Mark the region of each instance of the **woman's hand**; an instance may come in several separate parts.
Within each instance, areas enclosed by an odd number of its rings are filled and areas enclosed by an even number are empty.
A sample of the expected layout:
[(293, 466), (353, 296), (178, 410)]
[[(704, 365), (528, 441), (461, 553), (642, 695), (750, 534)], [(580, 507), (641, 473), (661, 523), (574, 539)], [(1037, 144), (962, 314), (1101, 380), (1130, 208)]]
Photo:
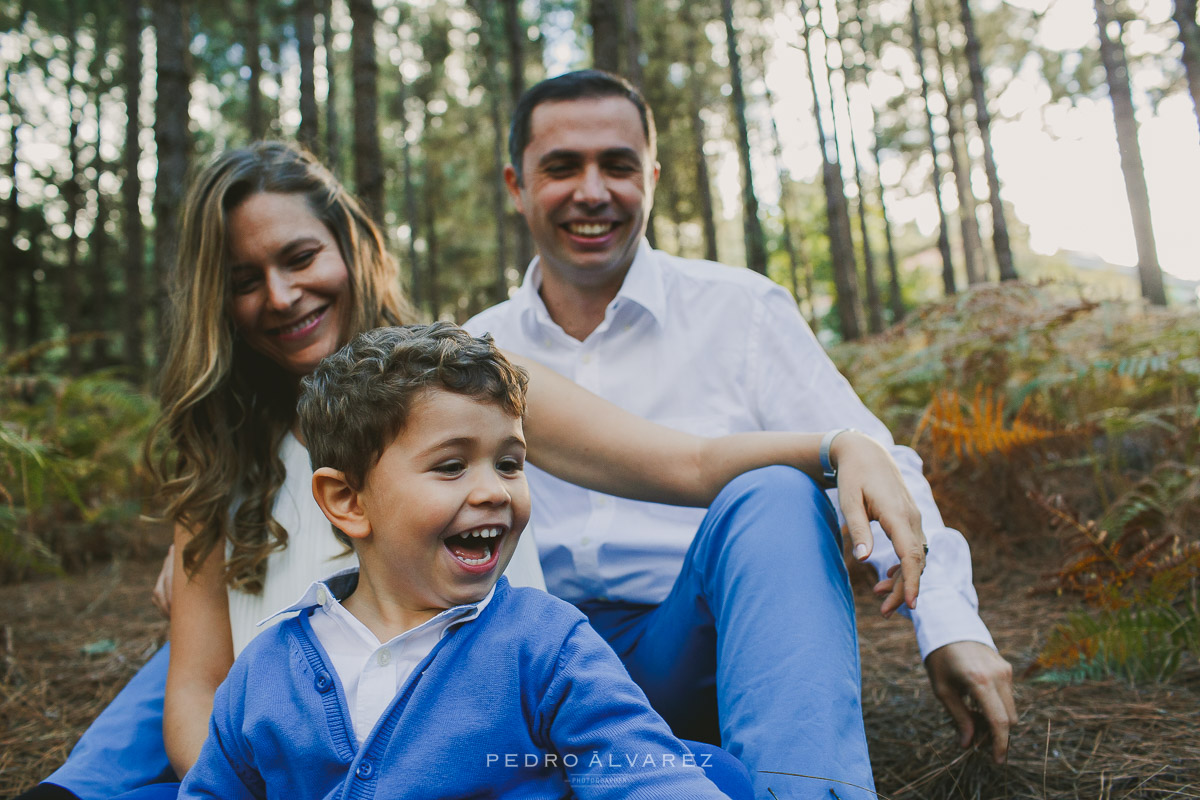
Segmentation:
[(852, 545), (852, 554), (861, 562), (871, 555), (874, 539), (869, 522), (878, 521), (891, 541), (900, 561), (874, 588), (876, 594), (884, 597), (880, 612), (889, 617), (903, 602), (915, 609), (921, 574), (925, 565), (927, 549), (919, 511), (892, 457), (884, 447), (863, 433), (847, 431), (835, 437), (830, 448), (830, 461), (837, 469), (838, 498)]

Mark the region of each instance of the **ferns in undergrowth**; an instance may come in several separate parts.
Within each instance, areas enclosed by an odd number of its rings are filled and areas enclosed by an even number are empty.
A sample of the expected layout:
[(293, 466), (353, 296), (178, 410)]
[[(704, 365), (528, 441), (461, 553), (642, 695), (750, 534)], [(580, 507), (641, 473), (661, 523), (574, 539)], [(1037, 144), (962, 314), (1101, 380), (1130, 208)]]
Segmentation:
[(130, 549), (140, 510), (144, 482), (139, 449), (155, 413), (155, 402), (109, 370), (75, 378), (44, 374), (17, 374), (14, 369), (29, 361), (29, 351), (0, 362), (0, 578), (8, 580), (34, 572), (57, 571), (65, 564), (80, 563)]

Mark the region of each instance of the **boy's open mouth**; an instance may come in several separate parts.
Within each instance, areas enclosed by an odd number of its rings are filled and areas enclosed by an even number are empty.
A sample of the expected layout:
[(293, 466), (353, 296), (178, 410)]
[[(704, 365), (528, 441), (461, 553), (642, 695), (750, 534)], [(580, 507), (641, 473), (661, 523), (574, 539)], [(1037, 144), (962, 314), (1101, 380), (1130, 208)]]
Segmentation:
[(491, 526), (478, 528), (448, 537), (444, 541), (445, 546), (457, 560), (468, 566), (476, 567), (488, 564), (498, 550), (500, 543), (508, 529), (501, 526)]

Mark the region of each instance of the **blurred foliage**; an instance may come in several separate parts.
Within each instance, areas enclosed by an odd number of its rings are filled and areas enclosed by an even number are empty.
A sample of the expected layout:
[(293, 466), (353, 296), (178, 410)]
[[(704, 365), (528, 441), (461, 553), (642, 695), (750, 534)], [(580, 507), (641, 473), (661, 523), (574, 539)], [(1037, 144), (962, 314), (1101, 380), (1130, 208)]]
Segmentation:
[(1137, 303), (1093, 301), (1054, 285), (1015, 284), (977, 288), (923, 309), (880, 337), (834, 347), (832, 355), (868, 405), (890, 426), (898, 441), (910, 442), (923, 457), (943, 515), (970, 538), (989, 537), (1000, 546), (1019, 547), (1037, 532), (1048, 531), (1060, 554), (1038, 590), (1079, 597), (1085, 607), (1053, 632), (1033, 670), (1078, 677), (1112, 673), (1135, 681), (1168, 678), (1185, 658), (1200, 657), (1197, 591), (1200, 568), (1200, 444), (1200, 316), (1195, 309), (1147, 310)]
[[(109, 369), (74, 378), (24, 373), (16, 368), (34, 358), (28, 350), (0, 362), (0, 579), (14, 580), (35, 572), (54, 572), (91, 560), (138, 552), (145, 544), (138, 518), (146, 483), (140, 456), (142, 443), (157, 410), (155, 402)], [(61, 341), (38, 346), (51, 357)]]

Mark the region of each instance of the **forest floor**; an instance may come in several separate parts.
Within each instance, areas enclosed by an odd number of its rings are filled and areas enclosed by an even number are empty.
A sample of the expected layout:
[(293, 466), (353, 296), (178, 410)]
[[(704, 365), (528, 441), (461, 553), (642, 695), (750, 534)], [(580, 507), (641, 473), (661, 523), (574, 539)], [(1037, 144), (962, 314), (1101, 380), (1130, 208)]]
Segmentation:
[[(1008, 765), (992, 765), (987, 742), (962, 751), (946, 714), (933, 696), (917, 654), (910, 624), (899, 618), (880, 619), (864, 575), (858, 581), (865, 718), (881, 798), (1200, 798), (1200, 668), (1189, 664), (1167, 684), (1136, 688), (1117, 681), (1090, 681), (1077, 684), (1043, 682), (1022, 678), (1053, 624), (1079, 605), (1075, 599), (1030, 594), (1054, 547), (1046, 537), (1023, 543), (973, 542), (977, 585), (984, 616), (1002, 652), (1014, 664), (1020, 723), (1013, 733)], [(158, 561), (124, 561), (91, 567), (86, 573), (0, 587), (4, 652), (0, 673), (0, 797), (7, 797), (37, 782), (62, 762), (84, 728), (165, 638), (166, 623), (148, 600)], [(781, 777), (773, 791), (778, 799), (807, 797), (800, 778)]]

